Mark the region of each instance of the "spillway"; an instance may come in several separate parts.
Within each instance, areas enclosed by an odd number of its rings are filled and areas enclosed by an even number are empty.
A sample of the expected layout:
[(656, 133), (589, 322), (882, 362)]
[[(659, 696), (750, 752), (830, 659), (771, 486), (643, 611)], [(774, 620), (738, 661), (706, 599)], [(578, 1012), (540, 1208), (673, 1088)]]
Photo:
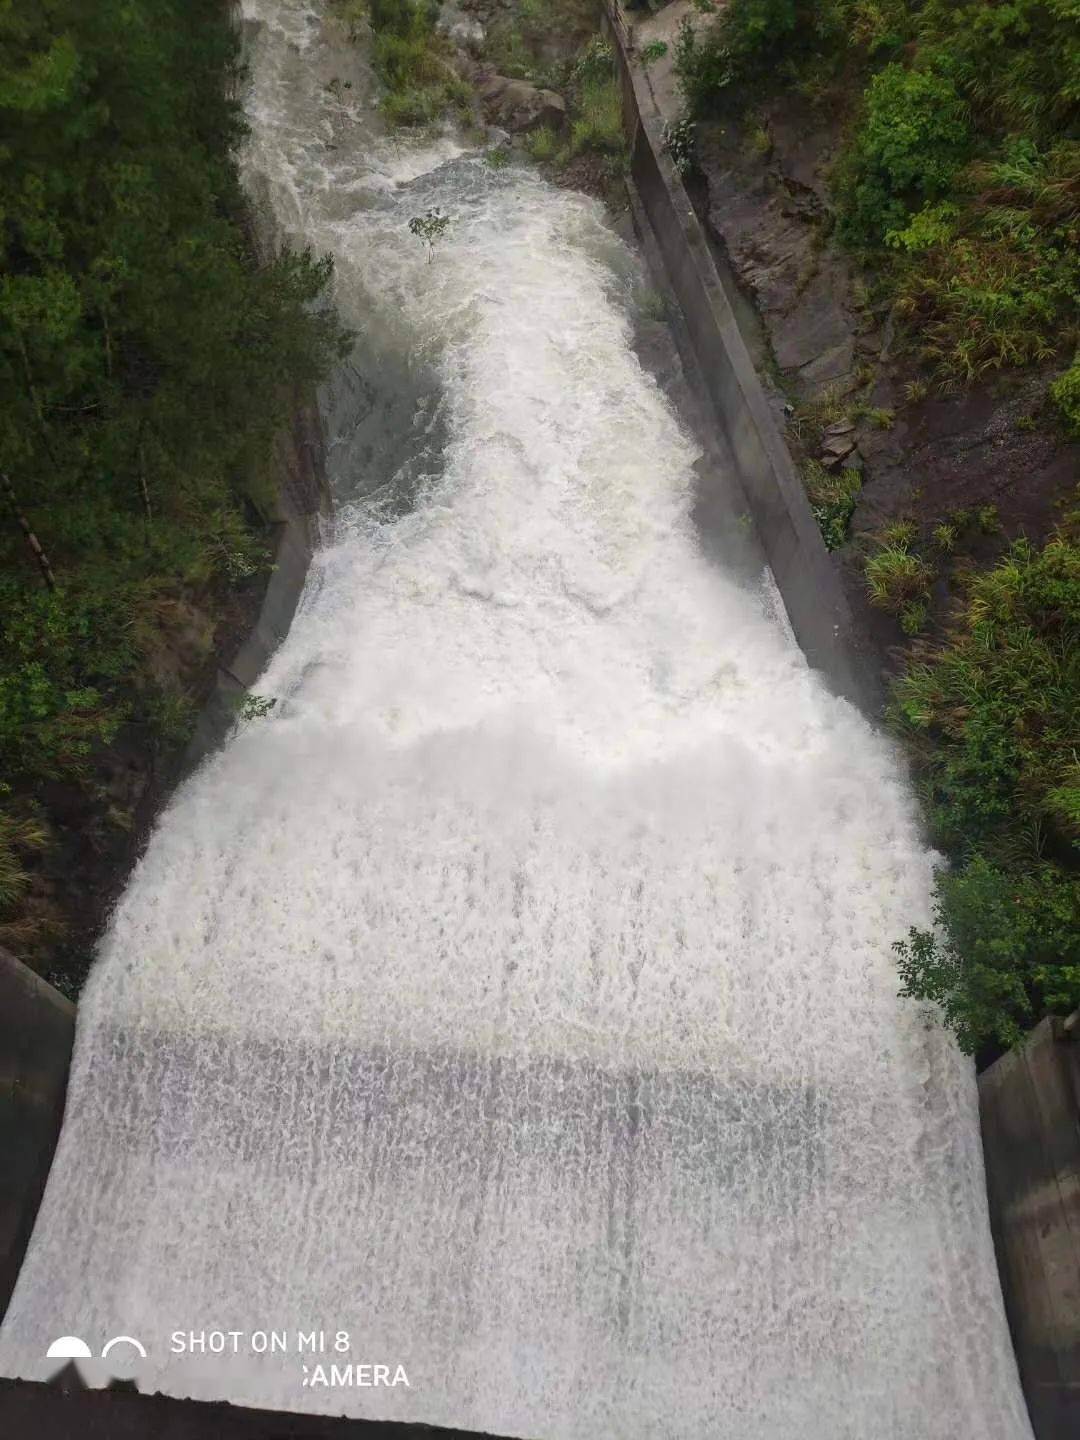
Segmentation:
[[(249, 195), (278, 233), (336, 255), (336, 302), (358, 333), (356, 356), (325, 399), (337, 509), (290, 633), (257, 689), (278, 705), (242, 727), (173, 799), (115, 912), (83, 1000), (64, 1130), (37, 1227), (0, 1339), (0, 1371), (44, 1379), (56, 1335), (141, 1340), (141, 1388), (289, 1409), (427, 1421), (549, 1440), (792, 1440), (1021, 1440), (1030, 1435), (1005, 1325), (986, 1214), (974, 1079), (947, 1034), (898, 991), (890, 942), (928, 917), (932, 870), (913, 800), (890, 746), (810, 672), (770, 605), (767, 579), (708, 559), (694, 521), (696, 448), (630, 344), (637, 263), (591, 199), (551, 186), (522, 164), (496, 169), (454, 135), (405, 143), (380, 131), (365, 60), (318, 7), (299, 0), (244, 0), (252, 132), (243, 161)], [(409, 1384), (322, 1383), (315, 1372), (333, 1361), (402, 1366)], [(407, 226), (434, 205), (452, 218), (432, 261)], [(192, 1331), (237, 1334), (224, 1353), (190, 1348)], [(263, 1332), (285, 1333), (285, 1349), (256, 1350)]]

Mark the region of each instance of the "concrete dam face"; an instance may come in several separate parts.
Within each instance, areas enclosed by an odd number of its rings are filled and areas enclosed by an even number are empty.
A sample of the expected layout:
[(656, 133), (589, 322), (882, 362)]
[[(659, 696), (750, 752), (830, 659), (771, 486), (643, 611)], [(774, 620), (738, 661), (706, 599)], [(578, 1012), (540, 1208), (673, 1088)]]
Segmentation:
[[(706, 556), (693, 522), (695, 447), (630, 345), (638, 264), (592, 200), (551, 186), (522, 164), (496, 168), (454, 135), (405, 143), (381, 130), (366, 60), (318, 5), (300, 0), (244, 0), (251, 131), (243, 163), (250, 199), (277, 234), (336, 256), (336, 302), (357, 332), (356, 354), (324, 403), (337, 508), (290, 634), (256, 688), (277, 706), (247, 723), (186, 783), (162, 818), (113, 918), (83, 1000), (64, 1131), (30, 1250), (0, 1337), (0, 1371), (45, 1379), (57, 1336), (140, 1341), (140, 1388), (253, 1405), (438, 1423), (546, 1439), (1023, 1440), (1029, 1433), (1001, 1305), (986, 1214), (973, 1075), (946, 1033), (898, 997), (890, 942), (929, 917), (932, 862), (894, 754), (849, 704), (826, 693), (777, 619), (766, 577), (723, 569)], [(451, 221), (431, 261), (408, 224), (437, 206)]]

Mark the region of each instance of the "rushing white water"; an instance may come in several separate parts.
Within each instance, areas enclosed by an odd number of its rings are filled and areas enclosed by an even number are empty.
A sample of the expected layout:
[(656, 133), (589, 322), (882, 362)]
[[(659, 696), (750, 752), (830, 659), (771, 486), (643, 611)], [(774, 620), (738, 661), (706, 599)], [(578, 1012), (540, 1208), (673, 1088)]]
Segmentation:
[[(149, 1350), (143, 1387), (273, 1406), (425, 1420), (532, 1437), (728, 1437), (750, 1440), (1019, 1440), (1029, 1434), (1004, 1321), (985, 1211), (973, 1078), (945, 1034), (897, 996), (889, 942), (927, 914), (932, 865), (892, 754), (850, 707), (825, 693), (751, 587), (707, 563), (692, 523), (694, 449), (632, 351), (627, 306), (635, 265), (591, 201), (550, 187), (522, 168), (494, 169), (450, 140), (402, 151), (377, 133), (363, 62), (300, 0), (245, 0), (253, 67), (248, 182), (284, 231), (338, 255), (337, 301), (359, 330), (357, 367), (332, 404), (340, 513), (288, 639), (257, 689), (281, 699), (271, 718), (251, 723), (177, 795), (121, 901), (84, 999), (65, 1128), (36, 1233), (0, 1339), (0, 1369), (43, 1378), (55, 1335), (137, 1336)], [(410, 1387), (312, 1386), (315, 1359), (404, 1365)], [(406, 229), (409, 217), (439, 203), (454, 221), (433, 264)], [(239, 1355), (172, 1355), (173, 1331), (239, 1331)], [(344, 1354), (298, 1354), (296, 1331), (349, 1332)], [(285, 1330), (288, 1353), (253, 1356), (252, 1331)]]

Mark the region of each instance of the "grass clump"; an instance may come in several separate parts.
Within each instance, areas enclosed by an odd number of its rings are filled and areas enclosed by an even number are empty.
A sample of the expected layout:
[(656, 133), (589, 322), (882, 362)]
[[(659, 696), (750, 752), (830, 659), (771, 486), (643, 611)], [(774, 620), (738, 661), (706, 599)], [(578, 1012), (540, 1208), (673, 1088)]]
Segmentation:
[(575, 156), (587, 150), (616, 154), (624, 148), (621, 103), (618, 87), (614, 79), (594, 79), (585, 81), (581, 89), (570, 131), (570, 153)]
[(548, 126), (541, 126), (529, 133), (525, 142), (528, 153), (537, 161), (541, 163), (551, 163), (560, 152), (560, 142), (553, 129)]
[(913, 930), (897, 947), (906, 994), (939, 1002), (965, 1050), (1011, 1045), (1043, 1014), (1080, 1005), (1080, 763), (1077, 756), (1076, 716), (1080, 713), (1080, 548), (1075, 517), (1040, 550), (1021, 539), (997, 567), (970, 577), (963, 605), (943, 642), (917, 644), (893, 695), (889, 718), (912, 750), (934, 841), (954, 858), (955, 868), (937, 880), (937, 931)]
[(19, 911), (32, 881), (26, 863), (30, 856), (40, 853), (48, 843), (48, 830), (36, 815), (15, 815), (0, 811), (0, 943), (11, 946), (33, 938), (33, 921)]
[(946, 522), (942, 522), (934, 526), (932, 534), (932, 540), (935, 547), (944, 555), (950, 555), (955, 551), (958, 540), (957, 529), (955, 525)]
[(801, 444), (810, 450), (819, 449), (827, 427), (850, 418), (848, 402), (838, 388), (830, 387), (817, 398), (800, 402), (794, 409), (790, 422), (792, 431)]
[(374, 69), (386, 89), (379, 110), (390, 125), (403, 127), (429, 125), (445, 117), (449, 111), (467, 112), (472, 101), (469, 87), (452, 66), (453, 49), (448, 39), (437, 29), (439, 7), (435, 0), (367, 0), (367, 16), (373, 38), (371, 56)]
[(813, 513), (829, 551), (840, 548), (847, 540), (850, 521), (855, 509), (861, 486), (861, 476), (858, 470), (851, 467), (828, 470), (816, 460), (808, 460), (803, 467), (803, 480)]
[(926, 605), (935, 572), (928, 563), (909, 549), (907, 543), (886, 540), (875, 553), (866, 559), (864, 570), (868, 594), (872, 604), (891, 613), (907, 618), (909, 626), (919, 613), (918, 607)]

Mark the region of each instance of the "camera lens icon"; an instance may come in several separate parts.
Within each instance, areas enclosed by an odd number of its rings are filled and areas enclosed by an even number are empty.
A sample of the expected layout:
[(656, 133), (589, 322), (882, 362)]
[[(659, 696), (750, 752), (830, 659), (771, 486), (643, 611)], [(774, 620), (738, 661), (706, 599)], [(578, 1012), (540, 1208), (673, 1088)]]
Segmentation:
[(93, 1358), (93, 1353), (85, 1341), (76, 1336), (67, 1335), (59, 1337), (50, 1344), (45, 1358), (80, 1359), (88, 1359)]
[[(88, 1344), (78, 1336), (66, 1335), (58, 1338), (51, 1343), (46, 1353), (46, 1358), (73, 1359), (93, 1359), (93, 1353)], [(115, 1347), (122, 1345), (130, 1346), (143, 1359), (147, 1359), (147, 1351), (138, 1339), (125, 1335), (119, 1335), (110, 1339), (101, 1349), (100, 1359), (107, 1359)], [(128, 1352), (124, 1352), (125, 1358), (130, 1360), (131, 1356)]]
[(114, 1348), (119, 1345), (124, 1344), (131, 1346), (143, 1360), (147, 1358), (147, 1351), (138, 1339), (125, 1335), (121, 1335), (112, 1338), (105, 1344), (101, 1352), (101, 1358), (106, 1359)]

